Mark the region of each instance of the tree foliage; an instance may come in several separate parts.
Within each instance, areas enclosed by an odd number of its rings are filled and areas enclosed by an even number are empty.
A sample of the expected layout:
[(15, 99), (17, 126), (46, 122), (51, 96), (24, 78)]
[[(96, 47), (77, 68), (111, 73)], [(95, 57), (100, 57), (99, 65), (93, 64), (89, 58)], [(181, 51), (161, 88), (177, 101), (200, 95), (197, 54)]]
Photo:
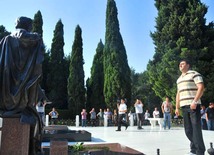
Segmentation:
[(79, 25), (78, 24), (75, 30), (74, 42), (73, 42), (71, 55), (70, 60), (69, 72), (68, 83), (68, 88), (67, 86), (68, 92), (68, 96), (69, 108), (73, 114), (78, 114), (80, 113), (82, 108), (85, 108), (85, 96), (84, 77), (84, 72), (83, 67), (84, 63), (83, 54), (82, 31)]
[(32, 32), (36, 32), (41, 35), (42, 38), (43, 36), (43, 28), (42, 30), (43, 25), (43, 21), (41, 11), (40, 10), (34, 15), (33, 26)]
[(143, 73), (135, 73), (135, 70), (133, 69), (131, 69), (131, 73), (132, 87), (132, 103), (136, 103), (135, 102), (136, 99), (140, 99), (143, 102), (144, 106), (144, 110), (147, 109), (151, 112), (153, 111), (156, 106), (157, 108), (158, 106), (159, 110), (162, 102), (162, 99), (158, 97), (152, 89), (152, 84), (149, 83), (149, 78), (148, 71), (144, 71)]
[(105, 36), (104, 57), (104, 91), (105, 101), (108, 107), (111, 108), (115, 108), (115, 103), (117, 99), (122, 97), (127, 99), (128, 103), (130, 103), (131, 99), (131, 74), (130, 69), (128, 63), (126, 52), (122, 37), (120, 33), (118, 17), (117, 19), (117, 13), (118, 15), (116, 4), (114, 0), (108, 0), (107, 4), (106, 15), (106, 29)]
[(206, 21), (204, 17), (207, 12), (207, 7), (198, 0), (193, 0), (189, 1), (183, 0), (156, 0), (155, 6), (157, 7), (158, 12), (158, 16), (156, 19), (156, 32), (151, 34), (153, 40), (156, 47), (155, 52), (153, 59), (149, 63), (147, 67), (149, 74), (150, 79), (150, 83), (153, 84), (153, 89), (157, 95), (161, 98), (165, 96), (170, 96), (175, 100), (176, 88), (176, 81), (180, 73), (178, 69), (179, 60), (183, 58), (189, 59), (192, 65), (193, 69), (197, 70), (203, 74), (202, 68), (206, 66), (207, 62), (211, 60), (206, 58), (209, 53), (207, 46), (207, 37), (205, 37), (206, 28), (205, 21)]
[[(44, 59), (42, 67), (42, 72), (43, 70), (41, 85), (42, 89), (46, 91), (47, 89), (48, 91), (47, 82), (47, 77), (49, 72), (50, 64), (49, 66), (50, 53), (49, 51), (45, 52), (45, 45), (43, 49), (44, 55)], [(42, 38), (43, 34), (43, 22), (42, 15), (40, 11), (38, 11), (34, 16), (32, 27), (32, 32), (35, 32), (41, 35)]]
[(91, 76), (88, 82), (87, 83), (87, 105), (89, 105), (90, 106), (86, 106), (91, 109), (92, 107), (96, 109), (97, 112), (99, 108), (105, 109), (104, 108), (106, 107), (105, 104), (103, 91), (104, 85), (104, 79), (103, 62), (103, 52), (104, 46), (101, 40), (100, 41), (97, 46), (96, 51), (96, 53), (94, 57), (91, 69)]
[(60, 108), (64, 107), (67, 102), (67, 79), (66, 72), (67, 68), (64, 57), (64, 52), (63, 48), (64, 44), (64, 35), (63, 24), (61, 20), (61, 18), (57, 23), (55, 27), (54, 33), (54, 37), (53, 37), (51, 46), (50, 57), (49, 65), (51, 66), (49, 72), (48, 76), (47, 83), (49, 89), (47, 93), (48, 98), (52, 101), (53, 106)]
[(6, 28), (2, 25), (0, 25), (0, 42), (2, 38), (10, 34), (11, 33), (7, 31)]

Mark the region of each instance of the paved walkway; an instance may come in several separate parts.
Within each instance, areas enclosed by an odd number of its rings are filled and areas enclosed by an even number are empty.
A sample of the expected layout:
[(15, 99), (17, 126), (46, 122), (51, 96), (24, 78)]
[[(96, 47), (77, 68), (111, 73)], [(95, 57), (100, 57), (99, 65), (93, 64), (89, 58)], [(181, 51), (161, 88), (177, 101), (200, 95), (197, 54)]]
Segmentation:
[[(130, 147), (147, 155), (156, 155), (157, 150), (159, 147), (160, 151), (160, 155), (183, 155), (189, 152), (189, 142), (185, 135), (184, 130), (182, 127), (173, 127), (169, 130), (159, 130), (159, 127), (157, 126), (151, 129), (151, 127), (149, 126), (143, 126), (144, 130), (137, 130), (137, 126), (131, 127), (129, 127), (126, 131), (124, 126), (123, 128), (122, 126), (122, 131), (120, 132), (116, 132), (116, 127), (72, 127), (72, 126), (68, 128), (71, 130), (85, 130), (91, 133), (92, 135), (92, 142), (86, 142), (83, 144), (106, 143), (119, 143), (126, 146)], [(214, 131), (203, 131), (203, 135), (205, 144), (206, 145), (206, 149), (210, 148), (210, 142), (214, 142)], [(49, 143), (43, 143), (44, 147), (45, 146), (49, 145)], [(69, 145), (76, 144), (73, 142), (69, 142)], [(204, 155), (208, 155), (207, 151)]]

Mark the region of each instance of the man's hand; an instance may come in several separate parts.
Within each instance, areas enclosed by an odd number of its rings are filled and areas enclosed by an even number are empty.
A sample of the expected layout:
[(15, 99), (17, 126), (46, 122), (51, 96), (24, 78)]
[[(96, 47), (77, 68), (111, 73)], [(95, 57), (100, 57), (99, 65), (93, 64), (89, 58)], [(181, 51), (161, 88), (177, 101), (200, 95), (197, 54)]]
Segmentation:
[(177, 107), (175, 111), (176, 116), (179, 116), (180, 115), (179, 110)]
[(192, 102), (190, 106), (190, 110), (191, 108), (192, 110), (196, 109), (197, 105), (197, 104), (194, 103), (196, 102)]

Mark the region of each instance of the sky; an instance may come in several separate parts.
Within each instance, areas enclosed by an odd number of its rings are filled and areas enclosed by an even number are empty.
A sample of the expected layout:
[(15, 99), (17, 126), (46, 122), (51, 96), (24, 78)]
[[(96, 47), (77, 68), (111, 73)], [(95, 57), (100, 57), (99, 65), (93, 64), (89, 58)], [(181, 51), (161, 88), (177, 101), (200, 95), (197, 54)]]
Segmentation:
[[(1, 0), (0, 19), (0, 25), (4, 25), (7, 31), (12, 32), (15, 30), (15, 21), (17, 17), (25, 16), (33, 19), (38, 10), (40, 10), (43, 18), (43, 41), (49, 50), (51, 47), (53, 36), (53, 32), (57, 23), (60, 18), (64, 26), (64, 51), (65, 55), (71, 54), (72, 47), (74, 39), (74, 34), (76, 26), (78, 25), (82, 28), (83, 48), (83, 58), (85, 62), (84, 66), (85, 76), (86, 80), (90, 75), (90, 71), (97, 46), (100, 40), (105, 44), (105, 24), (106, 14), (107, 0), (34, 0), (21, 0), (17, 1), (13, 0)], [(154, 0), (115, 0), (118, 11), (118, 21), (119, 19), (120, 32), (122, 36), (128, 59), (129, 66), (134, 69), (137, 74), (145, 71), (149, 60), (152, 60), (155, 48), (150, 33), (155, 31), (155, 19), (157, 16), (157, 11), (154, 5)], [(213, 0), (200, 0), (209, 7), (208, 12), (205, 17), (208, 22), (214, 21), (214, 4)]]

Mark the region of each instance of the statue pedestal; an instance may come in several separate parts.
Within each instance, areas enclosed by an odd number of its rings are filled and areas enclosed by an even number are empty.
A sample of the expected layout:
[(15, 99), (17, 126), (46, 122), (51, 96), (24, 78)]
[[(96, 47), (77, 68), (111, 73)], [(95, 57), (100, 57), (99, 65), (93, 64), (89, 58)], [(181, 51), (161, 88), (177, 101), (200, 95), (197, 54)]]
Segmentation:
[(0, 128), (1, 134), (0, 134), (1, 136), (0, 155), (28, 155), (29, 153), (29, 145), (30, 129), (30, 125), (28, 124), (21, 124), (20, 122), (20, 118), (2, 118), (2, 127)]
[(50, 145), (50, 155), (68, 155), (68, 144), (67, 140), (51, 140)]

